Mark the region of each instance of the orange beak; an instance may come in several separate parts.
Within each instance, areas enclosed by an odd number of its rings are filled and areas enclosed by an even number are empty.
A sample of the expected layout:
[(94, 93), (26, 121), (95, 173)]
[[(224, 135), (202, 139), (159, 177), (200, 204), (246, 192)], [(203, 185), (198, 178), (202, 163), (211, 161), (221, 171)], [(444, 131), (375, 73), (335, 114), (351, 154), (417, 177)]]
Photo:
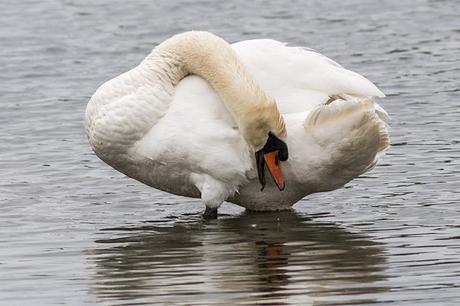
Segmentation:
[(264, 154), (264, 157), (265, 163), (272, 177), (281, 192), (285, 187), (285, 183), (283, 175), (281, 170), (280, 161), (278, 156), (279, 150), (275, 151)]

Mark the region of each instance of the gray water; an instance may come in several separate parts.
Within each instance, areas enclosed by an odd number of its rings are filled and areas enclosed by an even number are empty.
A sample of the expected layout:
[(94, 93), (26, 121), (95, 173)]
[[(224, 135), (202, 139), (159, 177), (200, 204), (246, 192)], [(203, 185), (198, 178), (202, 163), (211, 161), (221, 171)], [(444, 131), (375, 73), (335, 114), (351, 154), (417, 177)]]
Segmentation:
[[(312, 304), (460, 305), (460, 4), (456, 1), (248, 1), (34, 1), (0, 1), (0, 303), (6, 305), (100, 304), (109, 305), (169, 304), (263, 304), (267, 305)], [(226, 202), (221, 208), (222, 218), (204, 223), (199, 216), (203, 208), (199, 200), (177, 197), (151, 189), (116, 172), (95, 157), (86, 140), (83, 127), (84, 110), (89, 97), (101, 83), (133, 67), (156, 45), (173, 34), (190, 29), (209, 30), (232, 42), (252, 38), (268, 37), (298, 45), (312, 47), (374, 81), (388, 96), (379, 102), (390, 112), (392, 145), (383, 161), (376, 168), (337, 191), (309, 196), (297, 204), (292, 212), (253, 214)]]

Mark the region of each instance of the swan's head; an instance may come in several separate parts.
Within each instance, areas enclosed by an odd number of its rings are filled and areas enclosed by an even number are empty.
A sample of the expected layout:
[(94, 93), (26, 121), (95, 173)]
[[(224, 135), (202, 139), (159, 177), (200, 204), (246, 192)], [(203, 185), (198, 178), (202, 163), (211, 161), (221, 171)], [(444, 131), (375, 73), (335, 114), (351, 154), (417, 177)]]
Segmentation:
[(265, 186), (266, 182), (265, 177), (265, 165), (279, 189), (281, 192), (285, 187), (285, 182), (284, 177), (281, 170), (281, 161), (286, 161), (288, 158), (288, 148), (286, 143), (277, 137), (271, 132), (269, 132), (267, 141), (262, 149), (258, 150), (255, 154), (256, 158), (257, 169), (259, 181), (262, 187), (261, 190), (263, 190)]
[(285, 124), (282, 116), (277, 108), (276, 103), (273, 99), (268, 98), (265, 94), (260, 94), (256, 100), (257, 102), (251, 104), (245, 108), (243, 113), (240, 117), (239, 125), (242, 129), (242, 133), (248, 144), (252, 146), (255, 152), (258, 176), (263, 191), (266, 183), (265, 176), (265, 165), (280, 191), (284, 189), (285, 185), (285, 181), (281, 169), (281, 161), (286, 161), (288, 158), (288, 148), (284, 140), (287, 136)]

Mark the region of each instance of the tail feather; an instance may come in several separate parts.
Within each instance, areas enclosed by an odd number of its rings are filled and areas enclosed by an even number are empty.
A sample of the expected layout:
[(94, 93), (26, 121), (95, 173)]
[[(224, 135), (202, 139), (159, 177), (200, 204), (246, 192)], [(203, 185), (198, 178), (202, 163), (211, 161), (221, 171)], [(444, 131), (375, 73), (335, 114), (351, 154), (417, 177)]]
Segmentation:
[[(369, 98), (358, 98), (349, 96), (335, 100), (328, 104), (319, 106), (308, 115), (304, 123), (304, 127), (322, 148), (330, 165), (326, 169), (330, 169), (330, 176), (340, 176), (340, 179), (344, 181), (350, 180), (372, 168), (384, 154), (385, 150), (389, 147), (390, 143), (387, 127), (388, 116), (384, 110)], [(340, 169), (340, 175), (337, 174), (337, 169)]]

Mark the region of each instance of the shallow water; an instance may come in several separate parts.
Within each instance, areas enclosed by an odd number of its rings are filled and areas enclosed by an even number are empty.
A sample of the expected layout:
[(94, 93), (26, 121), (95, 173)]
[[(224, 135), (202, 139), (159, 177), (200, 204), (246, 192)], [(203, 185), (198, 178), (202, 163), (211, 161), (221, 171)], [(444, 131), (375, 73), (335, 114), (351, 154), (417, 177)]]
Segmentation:
[[(7, 305), (98, 304), (256, 304), (403, 304), (451, 305), (460, 304), (460, 117), (458, 76), (460, 72), (460, 7), (456, 1), (346, 1), (292, 1), (281, 5), (276, 1), (139, 1), (135, 4), (127, 1), (26, 1), (18, 3), (2, 1), (0, 36), (0, 106), (0, 303)], [(267, 37), (314, 48), (374, 81), (388, 95), (381, 103), (391, 115), (392, 146), (384, 160), (376, 168), (337, 191), (309, 196), (297, 204), (293, 212), (251, 214), (234, 205), (223, 204), (221, 220), (202, 222), (199, 216), (203, 208), (198, 200), (177, 197), (154, 190), (121, 175), (99, 161), (90, 150), (83, 131), (83, 116), (86, 103), (99, 84), (134, 66), (158, 43), (175, 33), (190, 29), (210, 30), (231, 41)]]

